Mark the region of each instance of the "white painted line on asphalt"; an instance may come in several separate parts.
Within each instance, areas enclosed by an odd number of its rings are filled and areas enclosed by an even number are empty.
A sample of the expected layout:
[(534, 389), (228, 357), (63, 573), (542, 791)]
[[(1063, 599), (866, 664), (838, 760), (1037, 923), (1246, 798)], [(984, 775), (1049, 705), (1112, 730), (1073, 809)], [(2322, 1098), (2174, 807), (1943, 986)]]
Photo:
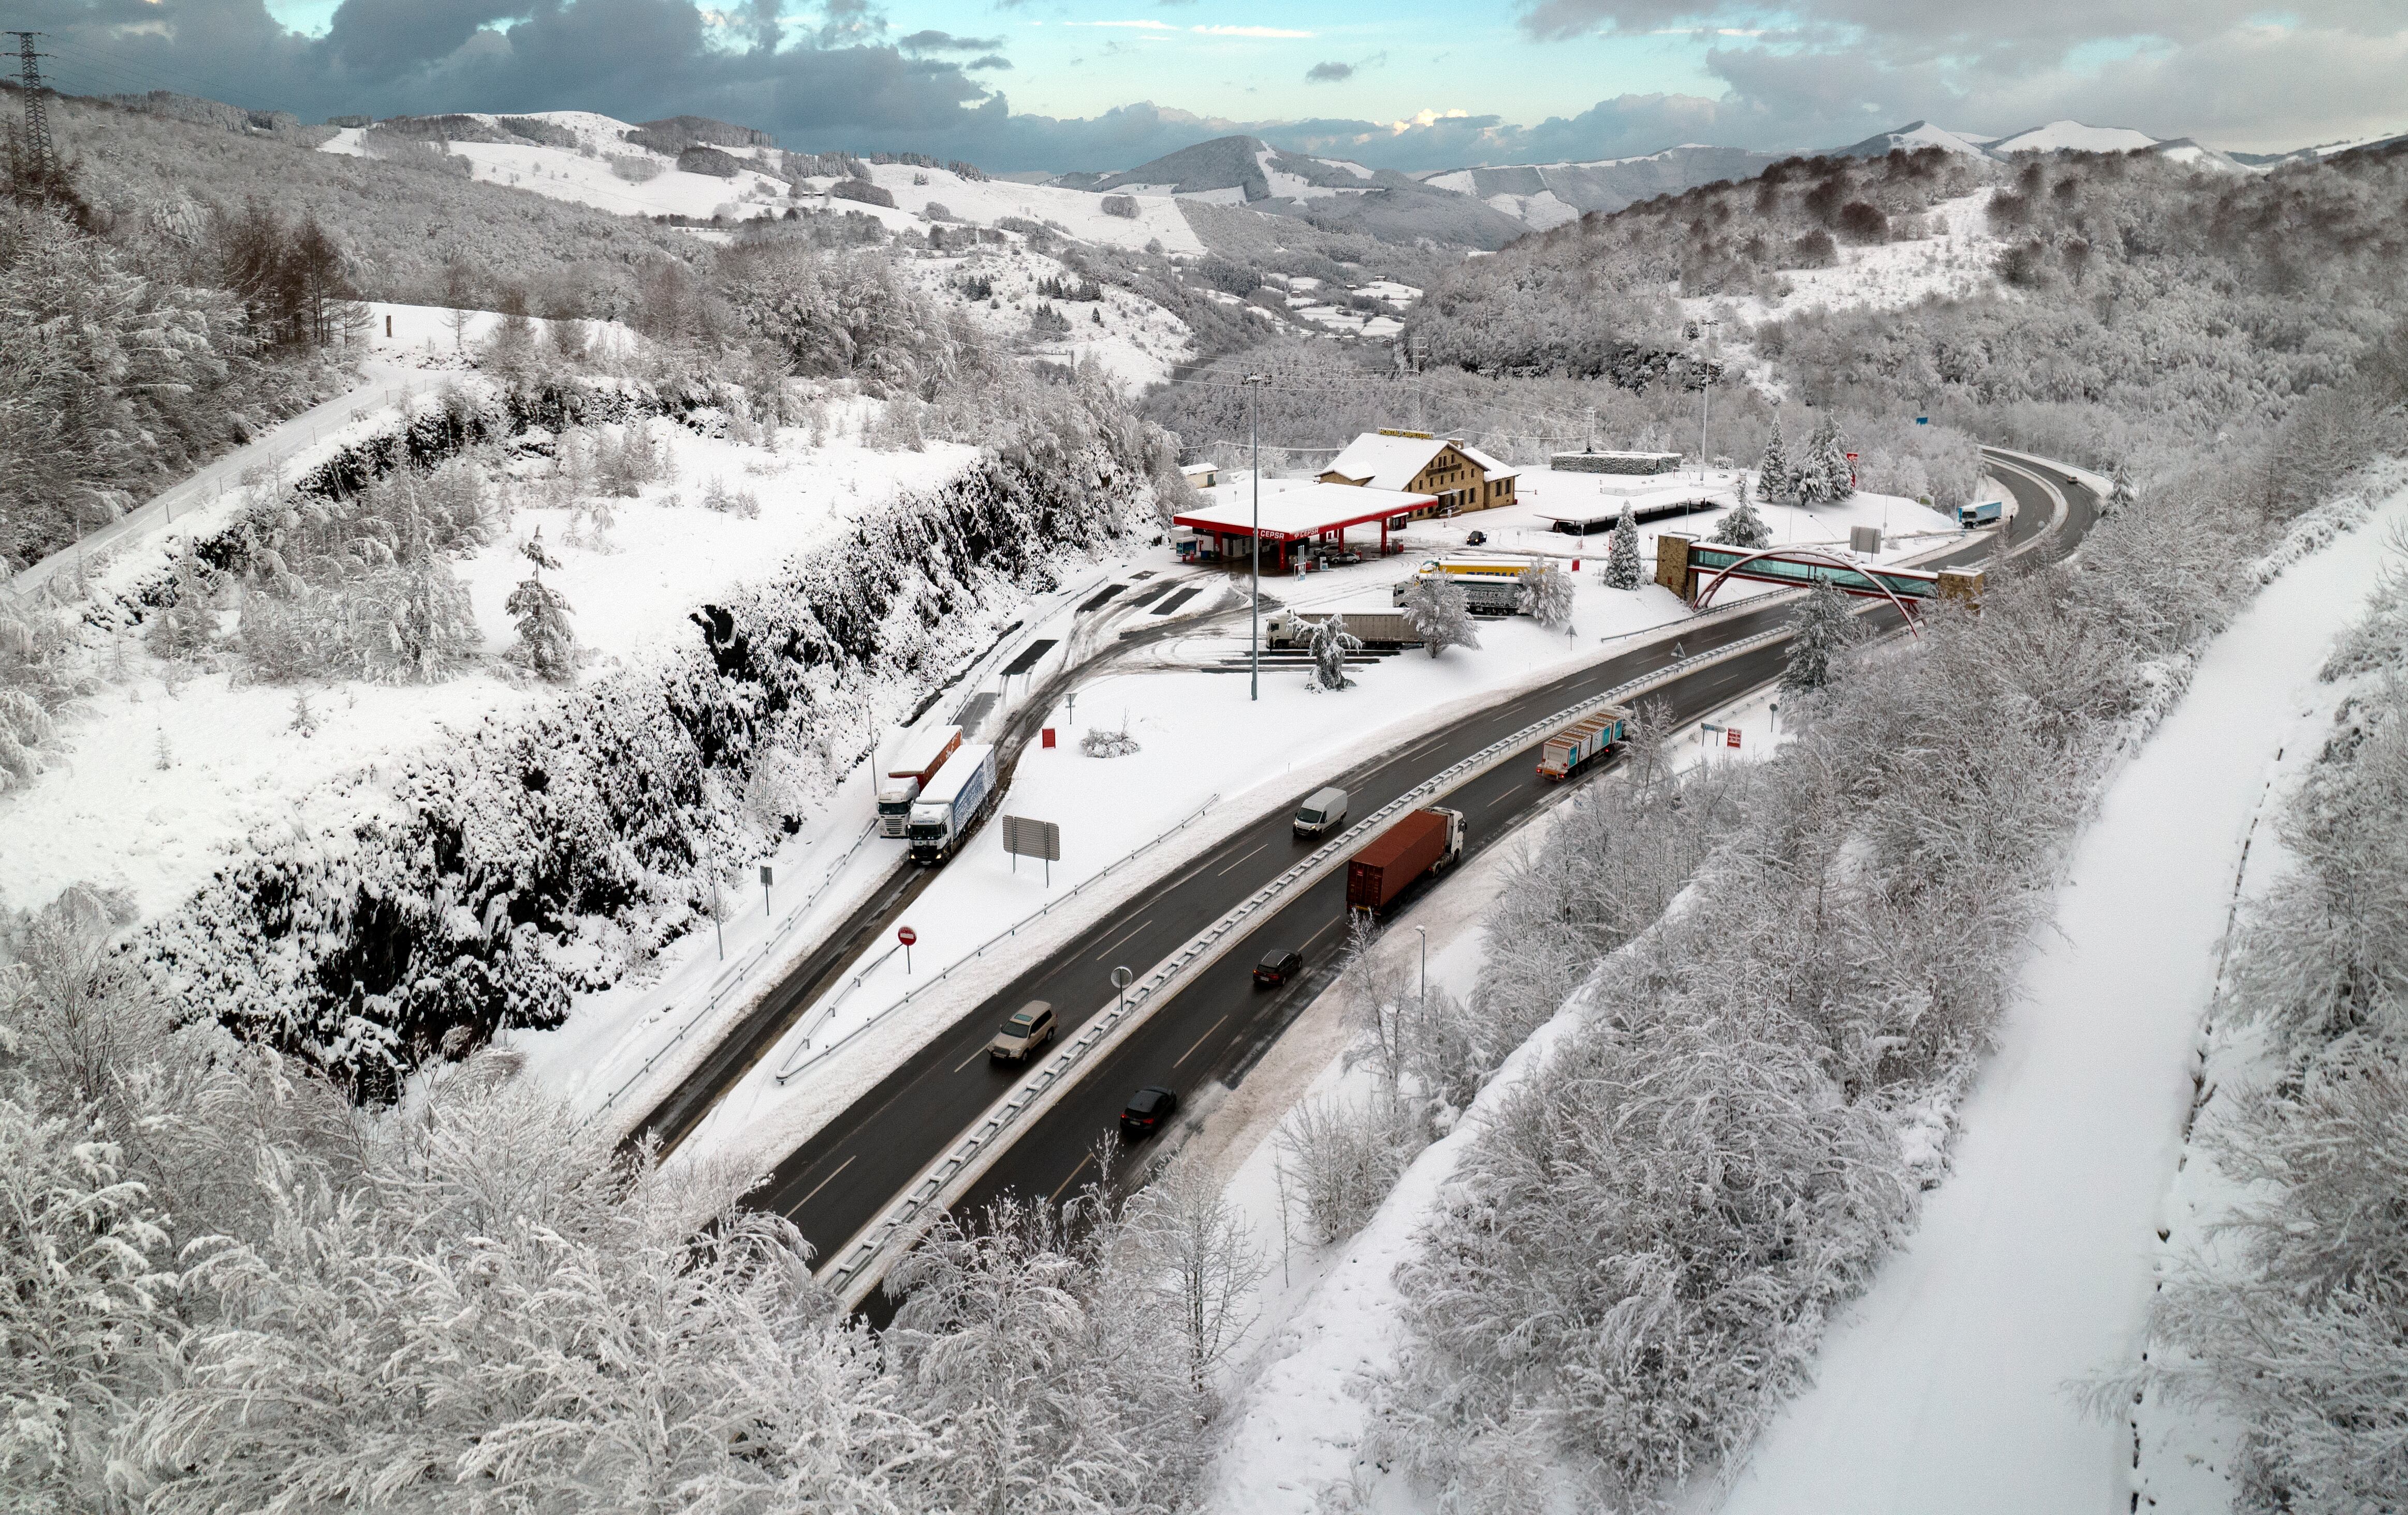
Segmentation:
[(1105, 961), (1122, 946), (1151, 924), (1151, 919), (1143, 921), (1109, 945), (1093, 960), (1098, 962)]
[(1081, 1158), (1080, 1163), (1049, 1195), (1049, 1204), (1058, 1199), (1059, 1194), (1086, 1168), (1094, 1157), (1092, 1151)]
[(1215, 1033), (1229, 1017), (1225, 1013), (1171, 1065), (1174, 1070), (1182, 1064)]
[(789, 1219), (806, 1205), (848, 1167), (854, 1161), (857, 1154), (850, 1156), (817, 1185), (803, 1196), (786, 1214)]
[(1244, 853), (1234, 859), (1228, 864), (1216, 871), (1216, 877), (1229, 871), (1267, 847), (1268, 842), (1260, 842)]

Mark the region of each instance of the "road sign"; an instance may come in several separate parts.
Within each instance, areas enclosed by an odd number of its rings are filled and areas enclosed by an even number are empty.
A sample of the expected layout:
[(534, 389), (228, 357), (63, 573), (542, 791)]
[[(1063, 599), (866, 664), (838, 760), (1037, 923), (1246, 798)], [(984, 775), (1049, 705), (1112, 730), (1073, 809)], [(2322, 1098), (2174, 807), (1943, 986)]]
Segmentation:
[(917, 937), (913, 929), (906, 925), (898, 929), (897, 937), (899, 942), (907, 948), (916, 943)]
[(1041, 728), (1040, 736), (1041, 739), (1040, 746), (1044, 749), (1054, 749), (1056, 745), (1056, 733), (1055, 728), (1050, 727)]
[(1001, 818), (1005, 849), (1010, 854), (1038, 857), (1052, 861), (1060, 860), (1060, 828), (1057, 822), (1008, 815)]
[(1740, 729), (1736, 727), (1726, 728), (1726, 746), (1731, 749), (1739, 749), (1742, 745), (1742, 734)]
[(765, 864), (760, 865), (759, 870), (760, 880), (765, 889), (772, 885), (773, 881), (773, 869), (772, 865)]

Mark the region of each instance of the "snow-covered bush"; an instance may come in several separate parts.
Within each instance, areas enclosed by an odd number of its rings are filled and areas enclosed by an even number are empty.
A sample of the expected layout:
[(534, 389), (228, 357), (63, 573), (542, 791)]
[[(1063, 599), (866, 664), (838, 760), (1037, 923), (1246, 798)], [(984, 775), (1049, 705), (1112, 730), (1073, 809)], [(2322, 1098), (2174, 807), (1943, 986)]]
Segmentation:
[(1081, 750), (1087, 756), (1106, 759), (1133, 755), (1141, 750), (1140, 744), (1123, 728), (1110, 730), (1100, 727), (1092, 727), (1082, 736)]
[(1842, 677), (1846, 650), (1861, 638), (1861, 626), (1851, 611), (1849, 601), (1828, 579), (1819, 579), (1799, 603), (1792, 620), (1781, 685), (1785, 690), (1802, 693), (1825, 690)]
[(1412, 1102), (1394, 1089), (1383, 1087), (1361, 1098), (1324, 1097), (1299, 1103), (1282, 1121), (1276, 1137), (1282, 1165), (1301, 1203), (1308, 1226), (1315, 1241), (1324, 1245), (1354, 1235), (1372, 1214), (1427, 1139), (1427, 1126)]

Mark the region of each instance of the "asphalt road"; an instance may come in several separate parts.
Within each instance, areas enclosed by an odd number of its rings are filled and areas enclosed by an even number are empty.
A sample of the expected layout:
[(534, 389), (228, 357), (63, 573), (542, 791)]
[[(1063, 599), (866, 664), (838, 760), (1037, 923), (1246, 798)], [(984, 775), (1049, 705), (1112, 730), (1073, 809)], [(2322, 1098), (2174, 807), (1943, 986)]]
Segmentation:
[[(982, 1050), (997, 1023), (1028, 999), (1050, 1000), (1068, 1036), (1111, 997), (1113, 965), (1141, 973), (1310, 850), (1292, 837), (1284, 809), (1221, 843), (1177, 876), (1043, 961), (924, 1048), (776, 1167), (751, 1202), (789, 1215), (824, 1259), (834, 1254), (1009, 1088), (1016, 1073), (990, 1068)], [(1129, 1093), (1156, 1082), (1191, 1095), (1217, 1080), (1235, 1083), (1327, 980), (1344, 943), (1343, 871), (1296, 896), (1212, 966), (1189, 981), (1114, 1051), (1085, 1069), (1077, 1085), (1021, 1134), (963, 1203), (971, 1212), (1009, 1189), (1029, 1197), (1059, 1195), (1083, 1182), (1095, 1137), (1111, 1130)], [(1368, 815), (1435, 772), (1544, 716), (1675, 661), (1668, 645), (1632, 649), (1416, 739), (1354, 770), (1298, 778), (1296, 798), (1331, 781), (1349, 790), (1353, 815)], [(1518, 821), (1567, 791), (1535, 777), (1535, 750), (1527, 761), (1511, 760), (1439, 802), (1467, 814), (1467, 856), (1492, 845)], [(1707, 669), (1658, 693), (1684, 724), (1777, 678), (1785, 657), (1778, 644)], [(1703, 651), (1786, 623), (1792, 611), (1784, 606), (1702, 624), (1682, 638), (1686, 652)], [(1292, 946), (1305, 953), (1307, 973), (1292, 986), (1269, 993), (1253, 988), (1251, 966), (1268, 949)], [(2020, 505), (2012, 534), (2018, 543), (2046, 525), (2050, 507), (2039, 490), (2008, 474)], [(2069, 489), (2068, 545), (2089, 527), (2088, 495)], [(1875, 627), (1895, 626), (1897, 613), (1885, 607), (1865, 618)], [(1986, 544), (1971, 544), (1960, 557), (1979, 558)]]

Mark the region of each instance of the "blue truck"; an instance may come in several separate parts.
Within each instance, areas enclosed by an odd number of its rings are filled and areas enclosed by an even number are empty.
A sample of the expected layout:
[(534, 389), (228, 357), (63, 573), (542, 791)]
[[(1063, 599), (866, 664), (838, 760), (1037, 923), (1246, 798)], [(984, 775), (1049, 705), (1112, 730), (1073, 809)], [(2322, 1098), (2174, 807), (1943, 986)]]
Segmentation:
[(1960, 528), (1969, 529), (1980, 526), (1997, 524), (2003, 520), (2004, 503), (2000, 498), (1961, 505), (1956, 510)]
[(951, 854), (995, 792), (996, 770), (995, 748), (990, 744), (968, 744), (956, 748), (921, 789), (910, 808), (906, 835), (912, 861), (925, 865), (938, 864)]

